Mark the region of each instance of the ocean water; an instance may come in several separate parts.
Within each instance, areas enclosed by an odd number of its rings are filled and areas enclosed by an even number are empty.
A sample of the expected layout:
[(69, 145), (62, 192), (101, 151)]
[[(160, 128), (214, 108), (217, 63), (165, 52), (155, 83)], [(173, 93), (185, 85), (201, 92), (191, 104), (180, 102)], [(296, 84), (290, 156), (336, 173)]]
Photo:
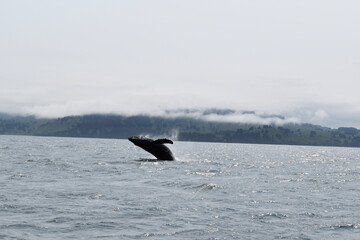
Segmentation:
[(170, 146), (178, 160), (174, 161), (154, 161), (153, 157), (127, 140), (33, 137), (14, 136), (0, 136), (0, 239), (360, 239), (360, 149), (348, 148), (206, 143), (176, 142)]

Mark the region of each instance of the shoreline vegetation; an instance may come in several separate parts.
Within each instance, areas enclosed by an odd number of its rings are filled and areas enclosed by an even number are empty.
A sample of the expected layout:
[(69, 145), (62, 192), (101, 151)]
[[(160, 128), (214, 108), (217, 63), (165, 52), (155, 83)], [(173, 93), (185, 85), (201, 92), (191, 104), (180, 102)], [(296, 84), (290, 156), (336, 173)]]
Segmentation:
[(265, 144), (292, 145), (325, 146), (354, 147), (360, 147), (360, 130), (353, 128), (343, 127), (335, 129), (309, 124), (298, 124), (290, 123), (281, 125), (271, 124), (266, 125), (215, 121), (211, 121), (188, 117), (154, 117), (143, 115), (132, 116), (116, 115), (96, 114), (77, 116), (71, 116), (54, 119), (40, 119), (33, 116), (14, 116), (6, 114), (0, 114), (0, 134), (5, 135), (20, 135), (45, 136), (100, 138), (126, 139), (131, 136), (136, 135), (146, 135), (164, 137), (169, 137), (179, 141), (212, 142)]

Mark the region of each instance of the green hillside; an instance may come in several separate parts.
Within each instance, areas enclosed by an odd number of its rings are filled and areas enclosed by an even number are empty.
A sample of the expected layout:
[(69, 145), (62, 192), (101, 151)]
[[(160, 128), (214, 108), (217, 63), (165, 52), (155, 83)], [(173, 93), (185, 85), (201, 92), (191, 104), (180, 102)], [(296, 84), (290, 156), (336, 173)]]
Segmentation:
[(344, 128), (332, 129), (309, 124), (288, 124), (280, 126), (276, 125), (262, 125), (208, 121), (185, 117), (176, 118), (152, 117), (142, 115), (129, 117), (118, 115), (96, 115), (73, 116), (55, 119), (39, 119), (29, 116), (25, 117), (0, 114), (0, 134), (50, 136), (104, 138), (115, 138), (124, 139), (134, 135), (169, 136), (176, 134), (177, 141), (196, 141), (221, 142), (271, 144), (304, 145), (360, 147), (360, 130), (353, 128)]

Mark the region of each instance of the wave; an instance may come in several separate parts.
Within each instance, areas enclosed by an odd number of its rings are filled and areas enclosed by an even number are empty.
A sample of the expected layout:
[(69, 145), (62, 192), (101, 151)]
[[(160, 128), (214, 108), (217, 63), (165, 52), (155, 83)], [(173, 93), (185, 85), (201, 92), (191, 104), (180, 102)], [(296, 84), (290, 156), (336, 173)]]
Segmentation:
[(337, 230), (340, 229), (338, 230), (342, 229), (347, 230), (360, 229), (360, 223), (355, 224), (351, 223), (349, 223), (347, 224), (331, 225), (329, 228), (333, 230)]

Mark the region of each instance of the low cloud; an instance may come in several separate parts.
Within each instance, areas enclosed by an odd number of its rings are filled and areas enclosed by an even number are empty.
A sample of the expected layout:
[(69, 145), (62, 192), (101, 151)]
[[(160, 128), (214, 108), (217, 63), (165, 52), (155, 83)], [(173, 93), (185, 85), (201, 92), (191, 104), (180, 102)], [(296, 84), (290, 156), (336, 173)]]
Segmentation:
[(294, 106), (293, 108), (275, 109), (270, 109), (267, 111), (246, 111), (233, 108), (228, 109), (224, 108), (210, 108), (213, 106), (206, 106), (186, 104), (188, 108), (177, 108), (170, 104), (158, 104), (155, 99), (144, 100), (144, 98), (134, 99), (121, 98), (115, 99), (94, 99), (85, 101), (79, 100), (45, 104), (40, 104), (24, 103), (20, 105), (16, 103), (1, 105), (1, 112), (16, 114), (22, 114), (33, 115), (43, 118), (55, 118), (74, 115), (97, 114), (116, 114), (128, 116), (141, 115), (147, 115), (157, 117), (177, 118), (182, 117), (191, 118), (208, 121), (241, 123), (268, 124), (281, 125), (289, 123), (311, 123), (334, 128), (341, 127), (353, 127), (360, 128), (360, 124), (358, 120), (360, 117), (360, 110), (348, 105), (307, 104)]
[(283, 116), (279, 115), (273, 115), (260, 112), (252, 111), (237, 111), (229, 109), (182, 109), (178, 110), (166, 110), (162, 112), (158, 112), (150, 115), (155, 116), (160, 116), (170, 118), (192, 118), (201, 120), (219, 122), (242, 123), (248, 123), (266, 125), (281, 125), (289, 123), (300, 123), (299, 119), (295, 118), (287, 118)]

